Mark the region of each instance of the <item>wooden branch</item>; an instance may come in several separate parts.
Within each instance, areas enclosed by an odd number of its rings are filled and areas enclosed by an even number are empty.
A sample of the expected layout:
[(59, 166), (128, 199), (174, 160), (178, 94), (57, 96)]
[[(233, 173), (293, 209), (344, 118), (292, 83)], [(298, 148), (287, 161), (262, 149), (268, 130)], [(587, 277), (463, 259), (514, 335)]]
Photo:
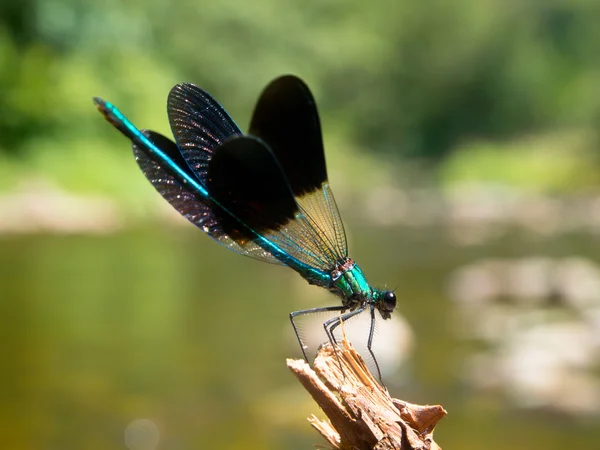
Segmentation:
[(309, 420), (311, 424), (327, 441), (333, 449), (390, 449), (413, 450), (441, 450), (432, 437), (434, 426), (447, 414), (441, 406), (420, 406), (391, 398), (386, 388), (381, 386), (369, 371), (363, 360), (349, 343), (345, 339), (337, 351), (337, 356), (330, 344), (324, 345), (319, 351), (314, 363), (314, 370), (303, 360), (287, 359), (287, 365), (296, 376), (330, 420), (321, 420), (313, 415)]

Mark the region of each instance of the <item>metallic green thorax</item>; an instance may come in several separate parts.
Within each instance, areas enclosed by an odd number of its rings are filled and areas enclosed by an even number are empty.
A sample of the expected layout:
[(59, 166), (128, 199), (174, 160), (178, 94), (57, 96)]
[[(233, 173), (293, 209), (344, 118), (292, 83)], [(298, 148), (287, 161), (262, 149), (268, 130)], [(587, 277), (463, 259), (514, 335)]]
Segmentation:
[(335, 270), (331, 274), (332, 278), (331, 291), (341, 296), (345, 305), (351, 308), (365, 302), (370, 303), (376, 302), (379, 298), (380, 292), (369, 285), (361, 269), (349, 258)]

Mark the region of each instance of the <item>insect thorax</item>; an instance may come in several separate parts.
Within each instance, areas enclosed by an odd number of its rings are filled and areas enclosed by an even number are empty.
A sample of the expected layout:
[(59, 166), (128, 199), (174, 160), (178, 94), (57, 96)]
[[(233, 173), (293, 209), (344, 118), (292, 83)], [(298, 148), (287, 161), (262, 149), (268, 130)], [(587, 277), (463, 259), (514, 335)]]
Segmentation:
[(329, 290), (342, 298), (343, 304), (351, 308), (372, 300), (373, 292), (361, 270), (352, 259), (346, 257), (331, 273), (331, 283)]

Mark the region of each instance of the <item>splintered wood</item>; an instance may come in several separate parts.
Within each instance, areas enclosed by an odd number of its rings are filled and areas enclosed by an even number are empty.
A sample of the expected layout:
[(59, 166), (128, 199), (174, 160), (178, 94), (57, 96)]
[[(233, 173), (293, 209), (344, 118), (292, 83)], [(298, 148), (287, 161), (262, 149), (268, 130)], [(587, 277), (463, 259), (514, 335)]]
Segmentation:
[(314, 370), (303, 360), (287, 359), (287, 364), (330, 420), (321, 420), (313, 415), (309, 420), (311, 424), (327, 441), (333, 449), (383, 449), (420, 450), (438, 450), (441, 448), (432, 440), (433, 428), (447, 413), (441, 406), (420, 406), (391, 398), (385, 388), (380, 385), (369, 371), (362, 359), (350, 344), (345, 341), (337, 351), (337, 357), (331, 345), (324, 345), (319, 351), (314, 363)]

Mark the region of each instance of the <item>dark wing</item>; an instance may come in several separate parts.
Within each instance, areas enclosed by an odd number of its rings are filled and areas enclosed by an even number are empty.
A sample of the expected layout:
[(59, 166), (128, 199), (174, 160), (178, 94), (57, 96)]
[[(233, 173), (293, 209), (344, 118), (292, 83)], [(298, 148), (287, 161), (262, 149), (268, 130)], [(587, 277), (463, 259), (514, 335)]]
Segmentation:
[(234, 136), (243, 134), (223, 107), (209, 94), (200, 88), (190, 83), (181, 83), (172, 88), (169, 94), (167, 110), (172, 132), (183, 157), (198, 179), (204, 184), (206, 180), (206, 172), (214, 151), (228, 139)]
[[(237, 150), (226, 151), (214, 174), (213, 183), (217, 181), (229, 186), (237, 180), (227, 176), (226, 164), (247, 163), (241, 155), (247, 153), (254, 155), (263, 162), (275, 156), (278, 170), (283, 172), (287, 186), (285, 191), (294, 193), (297, 210), (292, 219), (283, 226), (279, 223), (263, 224), (255, 230), (261, 237), (263, 247), (265, 239), (291, 257), (308, 266), (325, 271), (331, 271), (347, 254), (346, 240), (342, 222), (332, 194), (328, 186), (320, 124), (314, 100), (305, 84), (297, 78), (289, 76), (274, 80), (262, 94), (255, 110), (250, 132), (263, 140), (272, 151), (266, 156), (264, 150), (259, 150), (264, 144), (242, 139), (231, 146)], [(239, 137), (239, 130), (227, 113), (208, 93), (191, 84), (179, 84), (169, 94), (168, 110), (172, 131), (184, 159), (194, 174), (208, 189), (209, 195), (220, 201), (223, 192), (207, 181), (213, 158), (221, 153), (228, 138), (235, 142)], [(238, 181), (241, 187), (234, 194), (238, 196), (237, 205), (245, 202), (244, 191), (251, 189), (249, 179), (258, 182), (257, 177), (249, 176)], [(248, 245), (249, 231), (244, 229), (233, 231), (233, 226), (228, 230), (234, 234), (233, 239), (241, 246)], [(267, 199), (262, 197), (256, 201), (264, 201), (263, 210), (273, 206)], [(227, 223), (227, 218), (219, 217), (217, 221)], [(271, 189), (281, 189), (278, 183)], [(245, 224), (253, 230), (253, 224)], [(241, 220), (233, 211), (232, 215)], [(244, 220), (252, 220), (244, 215)]]
[(209, 194), (225, 209), (215, 215), (226, 233), (240, 243), (255, 239), (257, 235), (264, 235), (270, 232), (284, 228), (288, 223), (294, 220), (299, 209), (285, 177), (277, 161), (270, 150), (258, 139), (248, 136), (234, 137), (223, 144), (212, 158), (209, 166), (206, 186)]
[(313, 192), (320, 189), (323, 183), (327, 182), (327, 175), (320, 123), (315, 102), (307, 86), (297, 77), (288, 75), (275, 79), (263, 90), (255, 107), (250, 126), (249, 134), (259, 137), (269, 145), (282, 167), (295, 196), (299, 197)]
[(256, 105), (248, 132), (266, 142), (281, 165), (299, 206), (304, 219), (294, 228), (294, 233), (304, 236), (303, 242), (313, 254), (321, 253), (324, 260), (333, 265), (347, 256), (347, 243), (344, 227), (332, 192), (328, 184), (320, 121), (315, 101), (309, 89), (304, 82), (295, 76), (287, 75), (274, 80), (263, 91)]
[(215, 153), (209, 164), (206, 186), (211, 198), (223, 208), (215, 211), (216, 219), (226, 234), (232, 238), (238, 245), (244, 246), (251, 242), (256, 242), (280, 260), (314, 282), (326, 285), (329, 281), (329, 273), (331, 269), (331, 259), (327, 246), (300, 208), (279, 163), (269, 148), (260, 140), (252, 136), (240, 136), (226, 141)]
[[(155, 188), (179, 213), (214, 239), (228, 248), (241, 254), (270, 263), (281, 263), (253, 241), (238, 243), (225, 232), (221, 223), (216, 216), (223, 216), (222, 210), (211, 202), (203, 193), (196, 190), (188, 183), (183, 182), (181, 176), (174, 176), (174, 171), (169, 169), (169, 161), (158, 162), (157, 158), (142, 145), (133, 144), (133, 153), (140, 168), (146, 177)], [(184, 160), (176, 144), (165, 136), (152, 131), (142, 130), (143, 134), (171, 160), (173, 164), (183, 170), (190, 179), (197, 179)]]

